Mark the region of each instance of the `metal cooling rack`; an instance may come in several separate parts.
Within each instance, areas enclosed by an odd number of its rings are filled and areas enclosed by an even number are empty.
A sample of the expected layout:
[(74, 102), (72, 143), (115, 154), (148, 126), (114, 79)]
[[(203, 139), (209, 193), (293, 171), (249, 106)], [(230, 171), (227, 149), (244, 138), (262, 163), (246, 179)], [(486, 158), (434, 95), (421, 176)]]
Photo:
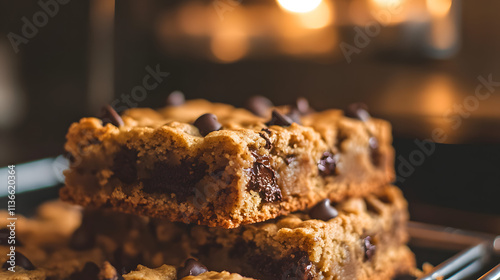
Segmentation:
[[(460, 252), (434, 268), (431, 272), (417, 280), (463, 280), (476, 274), (487, 266), (495, 255), (500, 255), (500, 236), (495, 236), (486, 234), (446, 227), (429, 225), (416, 222), (410, 222), (408, 226), (411, 238), (411, 244), (418, 246), (432, 248), (461, 250)], [(477, 279), (480, 280), (500, 280), (500, 264), (499, 264)]]

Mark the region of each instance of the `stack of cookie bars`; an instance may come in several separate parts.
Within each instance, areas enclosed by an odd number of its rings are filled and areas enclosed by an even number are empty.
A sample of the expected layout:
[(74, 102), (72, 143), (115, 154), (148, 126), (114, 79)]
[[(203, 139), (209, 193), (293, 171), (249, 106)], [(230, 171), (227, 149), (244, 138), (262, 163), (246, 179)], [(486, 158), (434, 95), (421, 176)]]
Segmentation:
[(200, 100), (183, 101), (182, 96), (169, 96), (167, 107), (157, 110), (142, 108), (129, 109), (120, 116), (110, 106), (102, 118), (84, 118), (70, 127), (65, 148), (71, 155), (71, 167), (66, 172), (66, 185), (59, 194), (62, 199), (85, 207), (82, 223), (70, 238), (70, 245), (77, 250), (91, 250), (96, 246), (103, 248), (109, 269), (128, 279), (246, 279), (337, 279), (391, 279), (414, 268), (414, 256), (406, 246), (407, 203), (398, 188), (389, 184), (394, 178), (394, 156), (390, 124), (383, 120), (372, 118), (362, 105), (354, 104), (345, 112), (339, 110), (313, 111), (305, 99), (299, 99), (295, 105), (274, 107), (265, 97), (255, 97), (250, 100), (246, 109)]

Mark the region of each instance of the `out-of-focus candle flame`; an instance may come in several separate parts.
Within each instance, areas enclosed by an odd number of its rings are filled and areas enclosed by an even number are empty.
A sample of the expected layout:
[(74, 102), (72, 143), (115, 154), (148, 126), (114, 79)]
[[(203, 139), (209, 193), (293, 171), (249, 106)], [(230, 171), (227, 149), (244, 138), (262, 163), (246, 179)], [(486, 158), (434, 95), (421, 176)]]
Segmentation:
[(450, 10), (452, 4), (452, 0), (426, 0), (426, 5), (431, 15), (439, 17), (443, 17), (447, 15)]
[(298, 14), (299, 19), (303, 26), (310, 29), (318, 29), (326, 26), (331, 23), (332, 19), (332, 14), (330, 8), (328, 4), (323, 1), (317, 8), (307, 13)]
[(314, 10), (315, 9), (319, 6), (322, 1), (323, 0), (277, 0), (278, 4), (284, 9), (291, 12), (298, 13), (307, 13)]

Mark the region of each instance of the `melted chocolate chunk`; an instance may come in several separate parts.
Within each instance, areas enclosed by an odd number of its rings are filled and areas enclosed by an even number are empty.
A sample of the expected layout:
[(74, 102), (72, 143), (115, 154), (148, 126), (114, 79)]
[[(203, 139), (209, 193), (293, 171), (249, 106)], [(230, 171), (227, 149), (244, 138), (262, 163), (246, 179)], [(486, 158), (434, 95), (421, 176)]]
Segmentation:
[(132, 183), (137, 180), (137, 160), (138, 158), (136, 150), (130, 149), (126, 147), (122, 147), (120, 151), (115, 154), (112, 168), (111, 169), (116, 177), (123, 182), (127, 184)]
[(115, 126), (119, 127), (124, 125), (123, 119), (121, 117), (114, 109), (111, 105), (107, 105), (103, 107), (101, 115), (101, 118), (103, 122), (103, 126), (109, 123), (113, 124)]
[(289, 126), (294, 122), (289, 116), (285, 115), (282, 114), (275, 110), (272, 111), (272, 116), (270, 121), (265, 124), (268, 126), (276, 125), (278, 126), (282, 126), (284, 127)]
[(281, 190), (277, 184), (276, 176), (275, 172), (270, 165), (269, 156), (261, 156), (255, 153), (253, 153), (256, 160), (251, 171), (251, 178), (248, 187), (251, 190), (253, 190), (259, 193), (261, 198), (265, 202), (269, 202), (280, 201), (282, 198)]
[(263, 128), (259, 134), (261, 138), (262, 137), (266, 142), (266, 146), (265, 144), (264, 148), (269, 150), (272, 149), (272, 144), (270, 140), (269, 136), (271, 133), (271, 131), (269, 129), (265, 128), (264, 129)]
[(271, 279), (283, 279), (306, 280), (312, 280), (317, 278), (316, 269), (314, 265), (309, 259), (307, 253), (301, 251), (293, 253), (288, 257), (278, 260), (276, 260), (266, 255), (261, 255), (261, 254), (250, 256), (249, 261), (258, 272), (259, 270), (262, 274)]
[(98, 279), (98, 275), (100, 271), (100, 269), (97, 264), (96, 264), (92, 262), (86, 262), (82, 270), (80, 272), (76, 272), (70, 275), (69, 279), (72, 280), (91, 280)]
[[(26, 270), (35, 270), (36, 268), (26, 256), (19, 252), (15, 252), (15, 265), (21, 267)], [(11, 265), (9, 262), (9, 260), (8, 260), (3, 264), (2, 268), (7, 269), (12, 266)]]
[(338, 216), (338, 212), (331, 204), (330, 200), (328, 199), (324, 199), (321, 201), (312, 208), (311, 208), (309, 212), (309, 216), (313, 219), (317, 219), (325, 221), (328, 221)]
[(327, 176), (334, 175), (336, 170), (337, 161), (337, 157), (333, 154), (331, 152), (327, 151), (328, 152), (324, 152), (317, 165), (320, 175), (324, 177)]
[(371, 117), (369, 113), (368, 112), (368, 108), (366, 104), (362, 103), (353, 103), (348, 106), (345, 112), (346, 117), (354, 118), (358, 119), (362, 121), (367, 121)]
[(364, 255), (365, 257), (365, 261), (367, 261), (371, 260), (376, 251), (376, 246), (371, 242), (372, 240), (370, 236), (368, 236), (364, 238), (363, 242), (363, 246), (365, 254)]
[(183, 93), (179, 91), (172, 91), (174, 92), (170, 93), (166, 99), (166, 105), (169, 106), (179, 106), (184, 104), (185, 102), (185, 97)]
[(207, 267), (202, 264), (194, 259), (191, 258), (187, 260), (186, 261), (183, 267), (180, 267), (177, 271), (177, 279), (181, 279), (187, 276), (196, 276), (208, 271)]
[(195, 185), (206, 175), (207, 165), (195, 160), (196, 164), (192, 162), (185, 161), (178, 165), (174, 165), (163, 162), (157, 162), (154, 167), (154, 169), (151, 174), (151, 178), (143, 181), (144, 192), (149, 193), (173, 193), (177, 196), (179, 200), (184, 201), (189, 196), (194, 194)]
[(95, 245), (95, 235), (86, 227), (82, 225), (77, 229), (74, 231), (71, 237), (69, 242), (69, 246), (73, 249), (78, 251), (90, 249), (94, 247)]
[(262, 96), (253, 96), (246, 101), (245, 108), (246, 108), (253, 113), (258, 116), (262, 117), (266, 117), (271, 107), (273, 107), (273, 103), (267, 98)]
[(0, 229), (0, 245), (5, 246), (12, 246), (10, 245), (16, 246), (23, 246), (18, 237), (11, 239), (10, 240), (11, 244), (9, 244), (9, 238), (11, 231), (9, 228), (4, 228)]

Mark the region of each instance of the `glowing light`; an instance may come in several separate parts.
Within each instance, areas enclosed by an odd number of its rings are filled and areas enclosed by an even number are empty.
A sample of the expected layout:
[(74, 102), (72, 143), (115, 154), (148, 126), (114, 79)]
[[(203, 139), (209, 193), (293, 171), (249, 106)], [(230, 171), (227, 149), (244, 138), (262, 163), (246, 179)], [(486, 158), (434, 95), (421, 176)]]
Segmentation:
[(405, 1), (403, 0), (372, 0), (376, 5), (382, 8), (390, 8), (395, 7), (400, 5)]
[(442, 17), (446, 15), (447, 15), (450, 10), (452, 4), (452, 0), (426, 0), (426, 5), (429, 10), (429, 11), (433, 16)]
[(303, 13), (298, 15), (300, 21), (304, 27), (311, 29), (318, 29), (326, 26), (331, 23), (332, 19), (332, 14), (328, 5), (323, 1), (317, 8), (307, 13)]
[(235, 28), (230, 28), (232, 29), (222, 30), (216, 34), (212, 38), (210, 47), (213, 54), (219, 61), (227, 63), (236, 61), (240, 59), (245, 56), (248, 51), (248, 43), (246, 35), (242, 31)]
[(278, 4), (284, 9), (291, 12), (300, 13), (306, 13), (311, 11), (315, 9), (319, 6), (322, 1), (323, 0), (277, 0)]

